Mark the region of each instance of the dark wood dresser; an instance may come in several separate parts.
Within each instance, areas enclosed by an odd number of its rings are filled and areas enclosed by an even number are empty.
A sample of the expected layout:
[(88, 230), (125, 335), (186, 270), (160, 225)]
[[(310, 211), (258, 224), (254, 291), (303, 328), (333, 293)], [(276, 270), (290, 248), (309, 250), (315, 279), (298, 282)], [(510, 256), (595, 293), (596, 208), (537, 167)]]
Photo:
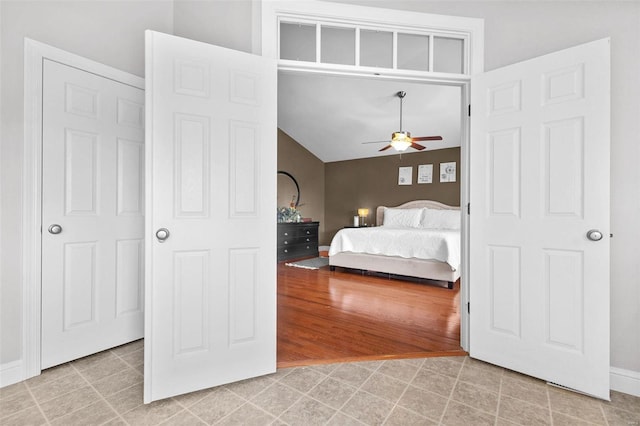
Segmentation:
[(277, 260), (280, 261), (306, 257), (319, 256), (318, 247), (318, 236), (319, 222), (296, 222), (294, 223), (277, 223)]

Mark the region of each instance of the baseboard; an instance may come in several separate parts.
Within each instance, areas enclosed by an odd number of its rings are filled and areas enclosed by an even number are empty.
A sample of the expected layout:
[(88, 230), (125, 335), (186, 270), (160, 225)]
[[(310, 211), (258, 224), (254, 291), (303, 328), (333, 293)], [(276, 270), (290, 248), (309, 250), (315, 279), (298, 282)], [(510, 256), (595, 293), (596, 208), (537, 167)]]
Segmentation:
[(25, 379), (24, 375), (24, 371), (23, 364), (22, 360), (14, 361), (0, 365), (0, 388), (8, 386), (12, 384), (17, 383)]
[(610, 389), (616, 391), (640, 397), (640, 372), (639, 372), (612, 367), (610, 369)]

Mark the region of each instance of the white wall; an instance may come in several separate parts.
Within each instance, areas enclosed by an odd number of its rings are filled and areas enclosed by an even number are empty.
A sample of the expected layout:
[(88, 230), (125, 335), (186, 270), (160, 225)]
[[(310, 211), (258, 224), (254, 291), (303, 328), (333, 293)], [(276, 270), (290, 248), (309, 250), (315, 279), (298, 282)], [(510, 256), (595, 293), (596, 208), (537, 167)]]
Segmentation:
[[(139, 75), (143, 74), (143, 30), (148, 28), (180, 35), (249, 52), (259, 28), (252, 24), (252, 6), (259, 9), (259, 4), (248, 1), (184, 0), (171, 1), (81, 2), (44, 1), (34, 2), (1, 0), (0, 4), (1, 74), (1, 171), (0, 320), (0, 365), (20, 359), (21, 335), (21, 197), (23, 102), (22, 87), (22, 38), (26, 36)], [(637, 259), (640, 246), (640, 96), (640, 3), (615, 1), (588, 2), (466, 1), (403, 1), (399, 0), (357, 1), (341, 0), (339, 2), (481, 18), (485, 19), (485, 66), (487, 70), (585, 42), (609, 36), (612, 40), (612, 157), (612, 239), (611, 308), (612, 366), (640, 374), (640, 263)]]
[(201, 0), (175, 0), (174, 15), (174, 34), (183, 37), (246, 52), (251, 52), (252, 40), (252, 0), (205, 1)]
[(124, 2), (102, 1), (12, 1), (2, 0), (0, 4), (1, 58), (1, 113), (0, 172), (2, 212), (0, 226), (2, 238), (0, 244), (0, 367), (22, 359), (22, 327), (21, 316), (22, 270), (21, 245), (22, 219), (23, 105), (23, 38), (28, 37), (138, 75), (144, 76), (144, 30), (148, 28), (171, 33), (173, 29), (173, 1), (136, 1)]

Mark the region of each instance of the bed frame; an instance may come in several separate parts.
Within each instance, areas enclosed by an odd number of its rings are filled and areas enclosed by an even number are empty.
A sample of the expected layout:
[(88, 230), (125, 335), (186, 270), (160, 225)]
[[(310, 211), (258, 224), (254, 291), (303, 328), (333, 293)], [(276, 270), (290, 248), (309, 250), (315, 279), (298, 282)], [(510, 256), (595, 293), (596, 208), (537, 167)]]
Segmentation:
[[(459, 269), (453, 272), (448, 264), (436, 260), (410, 259), (394, 256), (374, 255), (361, 253), (343, 252), (329, 257), (330, 270), (334, 271), (336, 267), (340, 267), (405, 276), (422, 278), (431, 280), (446, 281), (449, 290), (460, 277)], [(422, 208), (460, 210), (460, 208), (429, 200), (414, 200), (393, 208), (409, 209), (414, 208)], [(376, 225), (379, 226), (383, 223), (385, 206), (379, 206), (376, 211)]]

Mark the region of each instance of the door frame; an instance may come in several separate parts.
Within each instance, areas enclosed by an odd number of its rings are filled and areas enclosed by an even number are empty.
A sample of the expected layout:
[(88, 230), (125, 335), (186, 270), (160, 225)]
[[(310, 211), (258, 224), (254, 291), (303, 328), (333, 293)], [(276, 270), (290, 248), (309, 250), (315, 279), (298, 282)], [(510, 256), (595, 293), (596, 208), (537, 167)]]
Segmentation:
[(24, 54), (24, 137), (23, 160), (23, 242), (22, 321), (23, 325), (22, 334), (23, 372), (22, 380), (39, 375), (41, 371), (41, 303), (42, 221), (42, 122), (43, 86), (42, 82), (43, 62), (46, 59), (110, 79), (144, 90), (144, 79), (140, 77), (43, 43), (25, 37)]
[[(276, 60), (278, 64), (278, 71), (373, 78), (457, 86), (461, 88), (461, 148), (460, 169), (461, 177), (460, 202), (461, 210), (468, 210), (462, 217), (461, 235), (460, 324), (460, 343), (463, 350), (469, 352), (470, 337), (469, 294), (469, 256), (470, 226), (469, 215), (470, 185), (470, 107), (471, 75), (484, 72), (484, 19), (430, 14), (412, 11), (387, 9), (367, 6), (357, 6), (319, 1), (315, 2), (287, 2), (273, 1), (262, 4), (262, 43), (260, 47), (253, 39), (253, 52)], [(467, 73), (463, 75), (457, 74), (429, 73), (379, 69), (373, 76), (370, 68), (308, 62), (283, 61), (278, 58), (279, 24), (280, 17), (288, 18), (292, 16), (321, 21), (334, 19), (344, 22), (353, 21), (357, 26), (359, 21), (382, 25), (398, 26), (409, 25), (427, 29), (456, 32), (465, 35), (465, 39), (468, 44), (465, 48), (467, 63), (465, 67)]]

